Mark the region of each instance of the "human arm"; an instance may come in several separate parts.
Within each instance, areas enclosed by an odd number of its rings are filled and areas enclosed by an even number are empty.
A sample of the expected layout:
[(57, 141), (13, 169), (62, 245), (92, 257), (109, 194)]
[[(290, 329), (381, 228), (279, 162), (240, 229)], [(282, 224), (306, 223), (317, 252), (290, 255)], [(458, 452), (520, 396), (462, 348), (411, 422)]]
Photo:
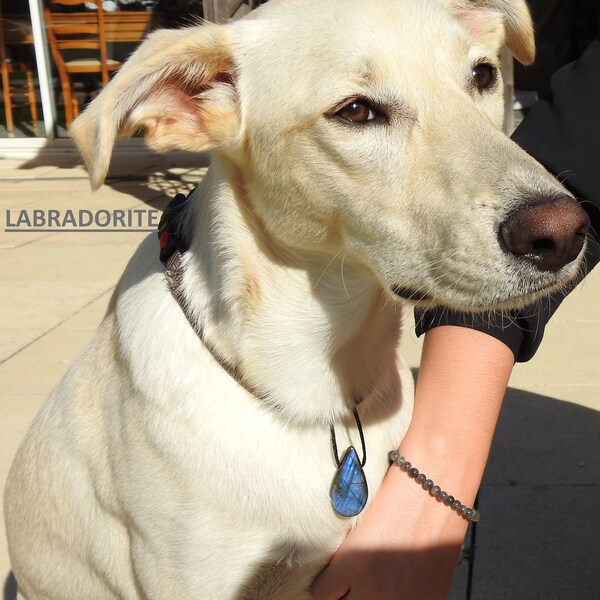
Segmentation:
[[(481, 480), (498, 414), (515, 357), (506, 345), (494, 338), (475, 330), (451, 326), (435, 328), (426, 335), (416, 392), (413, 419), (399, 450), (417, 468), (466, 505), (472, 506)], [(351, 532), (329, 566), (314, 583), (313, 594), (314, 600), (360, 599), (371, 598), (379, 600), (434, 600), (446, 598), (468, 522), (433, 497), (396, 465), (392, 465), (373, 501), (366, 510), (363, 519)]]

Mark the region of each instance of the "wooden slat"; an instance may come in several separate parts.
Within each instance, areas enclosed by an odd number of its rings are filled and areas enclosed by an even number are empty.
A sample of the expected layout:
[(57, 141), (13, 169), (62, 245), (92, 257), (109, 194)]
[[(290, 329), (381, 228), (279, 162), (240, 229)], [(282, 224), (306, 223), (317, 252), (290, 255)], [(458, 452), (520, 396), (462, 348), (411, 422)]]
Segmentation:
[(105, 16), (105, 29), (107, 41), (116, 42), (138, 42), (148, 33), (152, 30), (162, 25), (164, 16), (160, 13), (132, 12), (127, 13), (123, 12), (119, 13), (110, 13)]
[[(107, 42), (130, 42), (135, 43), (139, 42), (152, 30), (161, 26), (164, 21), (164, 14), (138, 11), (123, 11), (111, 13), (106, 11), (104, 18)], [(31, 29), (31, 25), (27, 15), (5, 15), (2, 21), (5, 37), (5, 43), (10, 44), (33, 44)], [(83, 23), (91, 26), (96, 24), (96, 17), (94, 12), (74, 13), (82, 19)], [(66, 27), (73, 24), (68, 19), (73, 13), (55, 13), (55, 21)]]
[(63, 50), (81, 50), (79, 49), (88, 50), (98, 50), (100, 47), (100, 43), (97, 41), (88, 41), (90, 42), (79, 40), (72, 41), (66, 40), (57, 40), (57, 45), (58, 49)]
[(89, 34), (98, 35), (98, 28), (97, 24), (77, 23), (78, 24), (57, 22), (55, 20), (55, 24), (54, 28), (55, 34), (62, 35), (70, 35)]

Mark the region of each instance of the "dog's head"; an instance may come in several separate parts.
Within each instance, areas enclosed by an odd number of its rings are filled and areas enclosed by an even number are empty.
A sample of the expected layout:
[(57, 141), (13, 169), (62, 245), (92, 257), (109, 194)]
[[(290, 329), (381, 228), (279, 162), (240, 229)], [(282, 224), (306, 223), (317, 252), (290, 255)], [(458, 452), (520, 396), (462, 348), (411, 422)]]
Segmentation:
[(340, 253), (371, 268), (389, 294), (459, 307), (514, 306), (526, 303), (576, 275), (587, 226), (586, 215), (553, 178), (501, 133), (503, 93), (499, 54), (504, 45), (524, 64), (534, 60), (532, 23), (523, 0), (273, 0), (245, 19), (225, 25), (209, 25), (154, 32), (74, 124), (73, 135), (86, 161), (94, 188), (105, 178), (115, 137), (143, 130), (148, 144), (156, 150), (214, 151), (238, 170), (254, 212), (274, 241), (290, 249)]

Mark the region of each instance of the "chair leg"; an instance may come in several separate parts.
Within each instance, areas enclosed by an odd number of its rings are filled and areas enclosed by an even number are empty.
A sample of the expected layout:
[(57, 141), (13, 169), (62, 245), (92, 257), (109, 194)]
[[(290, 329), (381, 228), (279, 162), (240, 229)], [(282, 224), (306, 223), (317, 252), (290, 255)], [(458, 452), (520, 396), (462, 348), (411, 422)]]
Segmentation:
[(5, 73), (3, 68), (2, 78), (3, 98), (5, 108), (6, 122), (6, 126), (8, 134), (12, 134), (14, 130), (14, 126), (12, 106), (10, 87), (10, 81), (9, 76), (7, 72)]
[(34, 84), (33, 75), (32, 71), (28, 70), (26, 71), (27, 87), (27, 93), (31, 114), (32, 120), (32, 124), (34, 131), (37, 131), (38, 125), (38, 118), (36, 102), (35, 89)]
[(71, 92), (70, 84), (63, 84), (62, 87), (63, 96), (65, 111), (66, 128), (69, 128), (74, 118), (73, 113), (73, 107), (74, 99)]

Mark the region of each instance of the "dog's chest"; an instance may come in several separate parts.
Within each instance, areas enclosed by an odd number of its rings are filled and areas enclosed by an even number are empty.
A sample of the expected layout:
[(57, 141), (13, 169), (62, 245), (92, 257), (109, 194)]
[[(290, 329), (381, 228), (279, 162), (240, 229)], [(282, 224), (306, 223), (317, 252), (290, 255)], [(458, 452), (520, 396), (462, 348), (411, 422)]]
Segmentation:
[[(154, 480), (157, 470), (169, 476), (156, 482), (152, 495), (169, 497), (174, 511), (189, 511), (189, 523), (196, 523), (200, 529), (207, 513), (218, 513), (223, 529), (228, 529), (232, 537), (252, 530), (281, 543), (280, 549), (309, 545), (327, 547), (345, 533), (353, 521), (337, 516), (331, 505), (330, 489), (337, 467), (332, 449), (329, 425), (297, 425), (283, 421), (272, 411), (265, 409), (258, 400), (221, 371), (219, 365), (209, 364), (196, 373), (173, 379), (168, 385), (169, 393), (159, 399), (147, 397), (129, 403), (131, 414), (123, 420), (128, 450), (139, 440), (147, 440), (137, 453), (128, 452), (130, 465), (122, 472), (130, 490), (129, 496), (145, 503), (147, 481)], [(371, 493), (375, 492), (387, 468), (387, 452), (398, 444), (405, 426), (404, 411), (397, 411), (384, 419), (364, 418), (364, 431), (368, 455), (365, 471)], [(360, 441), (356, 425), (335, 427), (340, 456), (350, 443), (360, 450)]]

